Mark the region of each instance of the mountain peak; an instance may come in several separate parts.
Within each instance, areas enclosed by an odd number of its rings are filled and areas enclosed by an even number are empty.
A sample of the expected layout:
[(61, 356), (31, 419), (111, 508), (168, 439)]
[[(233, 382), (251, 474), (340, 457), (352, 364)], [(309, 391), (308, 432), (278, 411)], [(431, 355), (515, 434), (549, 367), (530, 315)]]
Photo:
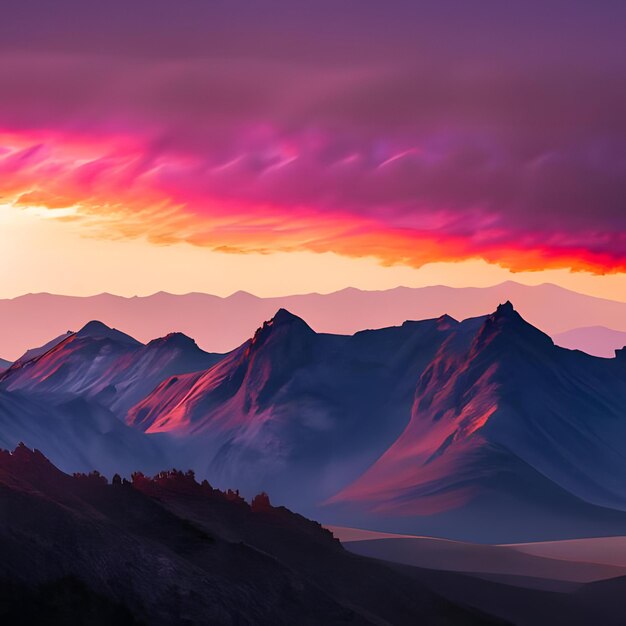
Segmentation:
[(498, 326), (502, 323), (518, 323), (524, 325), (529, 325), (516, 310), (511, 302), (508, 299), (507, 301), (498, 305), (496, 310), (487, 318), (493, 322), (497, 322)]
[(108, 326), (102, 322), (97, 320), (92, 320), (85, 325), (82, 329), (77, 332), (75, 336), (79, 338), (104, 339), (108, 339), (120, 343), (132, 345), (141, 345), (139, 342), (129, 335)]
[(285, 308), (280, 308), (273, 317), (270, 322), (274, 325), (282, 325), (287, 324), (298, 323), (307, 324), (301, 318), (293, 314)]
[(309, 334), (314, 334), (314, 332), (308, 324), (301, 318), (292, 313), (286, 309), (280, 308), (270, 320), (265, 322), (261, 328), (256, 332), (264, 333), (270, 330), (289, 329), (290, 331), (297, 330)]
[(27, 447), (21, 440), (14, 449), (13, 451), (8, 451), (14, 462), (26, 462), (49, 463), (48, 459), (38, 450)]
[(13, 451), (5, 450), (0, 450), (0, 470), (8, 471), (21, 479), (27, 479), (37, 475), (46, 476), (50, 479), (55, 475), (60, 473), (52, 464), (39, 450), (30, 448), (20, 441)]
[(303, 319), (293, 314), (284, 308), (280, 308), (270, 321), (265, 321), (261, 327), (257, 329), (254, 336), (251, 341), (251, 347), (257, 349), (267, 341), (271, 336), (308, 337), (316, 334)]
[(516, 311), (512, 303), (508, 301), (497, 306), (496, 311), (487, 317), (484, 323), (482, 330), (477, 338), (479, 344), (490, 343), (493, 338), (500, 336), (508, 341), (514, 340), (518, 341), (521, 340), (529, 345), (554, 345), (551, 338), (528, 322)]
[(503, 316), (507, 315), (511, 315), (516, 312), (513, 305), (509, 299), (504, 303), (499, 304), (496, 310), (496, 315), (500, 315)]
[(165, 347), (167, 346), (183, 348), (192, 348), (199, 349), (194, 339), (181, 332), (173, 332), (161, 337), (150, 341), (147, 345), (149, 347)]
[(102, 322), (98, 320), (92, 320), (85, 324), (77, 334), (89, 334), (94, 333), (111, 331), (112, 329)]
[(304, 320), (284, 308), (280, 308), (270, 320), (265, 322), (261, 328), (256, 333), (268, 331), (266, 330), (287, 328), (294, 329), (299, 329), (308, 333), (315, 333)]
[(448, 314), (444, 314), (436, 319), (437, 328), (440, 330), (446, 330), (458, 325), (459, 322)]

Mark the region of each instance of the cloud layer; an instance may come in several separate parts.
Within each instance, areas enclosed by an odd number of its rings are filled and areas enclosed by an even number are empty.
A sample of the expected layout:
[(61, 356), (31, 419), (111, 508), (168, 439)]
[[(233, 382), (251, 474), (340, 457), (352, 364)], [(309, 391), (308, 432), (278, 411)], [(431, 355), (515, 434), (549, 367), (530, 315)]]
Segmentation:
[[(113, 4), (99, 10), (63, 0), (54, 17), (44, 4), (29, 0), (9, 12), (0, 32), (0, 201), (65, 210), (60, 218), (78, 220), (99, 237), (147, 237), (158, 243), (182, 241), (231, 252), (294, 250), (332, 251), (351, 256), (375, 255), (383, 262), (420, 266), (430, 261), (481, 258), (515, 270), (567, 267), (600, 273), (626, 270), (626, 57), (615, 21), (626, 16), (619, 3), (603, 2), (592, 11), (577, 3), (529, 6), (537, 22), (493, 4), (491, 12), (476, 15), (461, 3), (443, 2), (415, 9), (415, 3), (360, 3), (360, 14), (350, 1), (338, 9), (322, 1), (315, 11), (282, 2), (267, 2), (268, 12), (233, 7), (236, 3), (191, 3), (176, 13), (169, 2)], [(73, 38), (60, 15), (74, 15)]]

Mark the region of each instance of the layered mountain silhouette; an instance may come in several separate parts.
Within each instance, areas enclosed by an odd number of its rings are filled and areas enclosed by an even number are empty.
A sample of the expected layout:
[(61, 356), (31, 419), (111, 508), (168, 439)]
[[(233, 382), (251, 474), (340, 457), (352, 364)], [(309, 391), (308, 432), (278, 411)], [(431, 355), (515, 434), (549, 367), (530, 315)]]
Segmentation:
[(306, 322), (283, 308), (240, 347), (223, 356), (204, 353), (186, 336), (177, 333), (145, 344), (95, 321), (30, 360), (17, 362), (0, 376), (0, 444), (10, 447), (21, 441), (37, 446), (65, 471), (153, 471), (164, 466), (189, 467), (222, 488), (235, 485), (248, 496), (265, 489), (275, 500), (334, 523), (471, 540), (504, 542), (623, 533), (626, 529), (626, 484), (619, 479), (626, 472), (626, 360), (621, 352), (608, 360), (557, 347), (549, 337), (525, 321), (507, 301), (492, 314), (459, 322), (448, 316), (348, 335), (316, 334)]
[[(203, 349), (222, 353), (234, 349), (252, 335), (261, 320), (268, 319), (281, 307), (305, 319), (317, 332), (351, 334), (365, 328), (380, 328), (401, 324), (404, 320), (434, 318), (447, 313), (458, 319), (478, 316), (493, 310), (500, 303), (510, 299), (526, 319), (552, 336), (577, 328), (594, 325), (626, 332), (626, 303), (588, 296), (550, 284), (530, 286), (508, 281), (497, 285), (479, 288), (456, 288), (441, 285), (417, 288), (400, 287), (381, 291), (366, 291), (350, 288), (328, 294), (308, 294), (263, 298), (241, 291), (226, 297), (197, 293), (178, 295), (161, 292), (148, 296), (126, 298), (105, 293), (88, 297), (63, 296), (45, 293), (29, 294), (11, 299), (0, 299), (0, 354), (6, 359), (17, 359), (29, 347), (42, 344), (70, 329), (78, 329), (94, 318), (123, 330), (143, 342), (178, 330), (194, 338)], [(580, 343), (565, 346), (585, 349), (589, 344), (583, 337)], [(624, 343), (613, 343), (612, 349), (621, 348)]]
[(561, 333), (555, 335), (554, 339), (557, 344), (564, 347), (572, 349), (579, 349), (587, 353), (608, 358), (613, 358), (616, 349), (626, 346), (626, 332), (615, 330), (601, 326), (592, 326), (588, 327), (577, 328)]

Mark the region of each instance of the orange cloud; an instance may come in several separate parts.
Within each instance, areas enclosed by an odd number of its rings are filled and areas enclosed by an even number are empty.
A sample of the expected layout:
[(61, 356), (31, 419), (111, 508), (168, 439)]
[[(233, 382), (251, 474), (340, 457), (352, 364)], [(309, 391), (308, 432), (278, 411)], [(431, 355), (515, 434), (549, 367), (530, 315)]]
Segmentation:
[[(601, 274), (626, 271), (626, 234), (618, 231), (612, 234), (566, 229), (528, 227), (474, 206), (465, 211), (431, 209), (416, 201), (416, 210), (397, 204), (386, 208), (384, 194), (378, 201), (359, 204), (357, 191), (345, 208), (324, 198), (324, 192), (299, 194), (298, 182), (307, 190), (307, 174), (318, 181), (321, 173), (309, 170), (313, 165), (301, 145), (274, 145), (271, 158), (261, 161), (246, 153), (219, 166), (193, 152), (154, 150), (138, 137), (119, 135), (96, 137), (53, 132), (25, 133), (0, 132), (0, 201), (20, 207), (44, 207), (53, 218), (57, 209), (72, 207), (74, 214), (60, 213), (59, 219), (79, 220), (86, 233), (103, 238), (146, 238), (155, 244), (165, 245), (184, 241), (194, 245), (235, 253), (290, 251), (334, 252), (351, 257), (375, 257), (385, 264), (400, 264), (418, 268), (429, 262), (482, 259), (516, 271), (567, 268)], [(380, 165), (387, 171), (400, 166), (413, 152), (407, 151), (386, 158), (370, 170), (336, 180), (336, 162), (325, 166), (323, 177), (331, 194), (338, 184), (358, 183), (365, 176), (381, 176)], [(294, 165), (302, 151), (304, 165)]]

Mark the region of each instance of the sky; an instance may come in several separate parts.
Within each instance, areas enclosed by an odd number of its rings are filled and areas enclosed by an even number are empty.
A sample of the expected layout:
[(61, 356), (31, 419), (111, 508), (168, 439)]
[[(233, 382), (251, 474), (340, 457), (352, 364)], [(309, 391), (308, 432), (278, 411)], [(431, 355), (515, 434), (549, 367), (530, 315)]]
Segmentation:
[(352, 0), (311, 2), (215, 0), (111, 0), (101, 3), (72, 0), (23, 0), (2, 2), (0, 20), (0, 298), (41, 291), (81, 295), (108, 292), (124, 295), (200, 291), (225, 295), (241, 289), (263, 295), (335, 290), (348, 286), (370, 289), (437, 284), (484, 286), (511, 279), (530, 284), (553, 282), (581, 292), (626, 301), (626, 46), (623, 35), (626, 3), (618, 1), (543, 0), (520, 3), (487, 1)]

